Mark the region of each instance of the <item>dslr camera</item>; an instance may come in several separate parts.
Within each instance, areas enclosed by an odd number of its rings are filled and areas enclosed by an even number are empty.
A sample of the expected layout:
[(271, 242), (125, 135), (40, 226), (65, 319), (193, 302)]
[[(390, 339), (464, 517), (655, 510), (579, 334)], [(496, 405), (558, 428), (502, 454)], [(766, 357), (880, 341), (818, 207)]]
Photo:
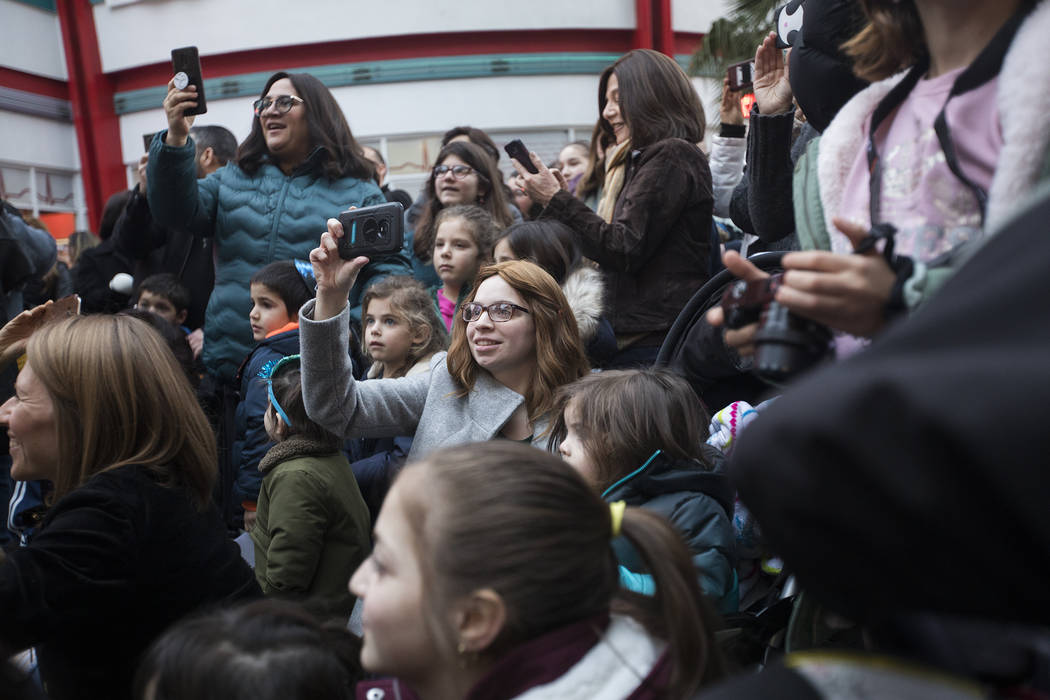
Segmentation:
[(721, 299), (725, 328), (738, 329), (755, 322), (759, 323), (755, 338), (755, 350), (753, 370), (758, 376), (772, 383), (781, 383), (813, 366), (831, 354), (832, 333), (826, 326), (796, 315), (775, 301), (774, 297), (782, 282), (782, 273), (752, 282), (737, 280), (726, 289)]

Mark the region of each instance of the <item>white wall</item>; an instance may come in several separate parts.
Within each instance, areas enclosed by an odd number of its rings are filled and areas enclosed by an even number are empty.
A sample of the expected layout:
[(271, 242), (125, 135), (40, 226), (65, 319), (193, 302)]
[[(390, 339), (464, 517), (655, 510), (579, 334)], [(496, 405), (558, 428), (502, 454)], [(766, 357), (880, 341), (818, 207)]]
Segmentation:
[(718, 18), (728, 15), (730, 10), (730, 3), (726, 0), (672, 0), (672, 22), (673, 28), (676, 32), (707, 33), (713, 21)]
[(20, 71), (62, 80), (67, 80), (67, 72), (58, 18), (57, 14), (10, 0), (0, 0), (0, 65)]
[(76, 171), (80, 169), (76, 137), (73, 125), (52, 120), (4, 111), (0, 111), (0, 161), (16, 164), (72, 171)]
[[(269, 47), (396, 35), (494, 30), (587, 28), (598, 29), (632, 29), (635, 23), (634, 0), (527, 0), (523, 2), (493, 2), (489, 0), (387, 0), (379, 2), (336, 0), (249, 0), (160, 0), (117, 7), (101, 4), (93, 7), (104, 72), (170, 60), (171, 48), (194, 44), (205, 55)], [(691, 0), (698, 4), (719, 3), (725, 0)]]
[[(469, 124), (491, 130), (560, 128), (565, 125), (593, 124), (597, 117), (597, 76), (515, 76), (456, 80), (445, 80), (354, 86), (333, 89), (333, 94), (342, 107), (356, 137), (364, 139), (402, 135), (440, 133), (457, 124)], [(240, 142), (248, 135), (251, 125), (251, 97), (227, 100), (208, 100), (209, 112), (197, 118), (196, 125), (218, 124), (230, 129)], [(142, 134), (167, 128), (163, 110), (159, 109), (123, 115), (120, 120), (124, 163), (136, 162), (142, 153)]]

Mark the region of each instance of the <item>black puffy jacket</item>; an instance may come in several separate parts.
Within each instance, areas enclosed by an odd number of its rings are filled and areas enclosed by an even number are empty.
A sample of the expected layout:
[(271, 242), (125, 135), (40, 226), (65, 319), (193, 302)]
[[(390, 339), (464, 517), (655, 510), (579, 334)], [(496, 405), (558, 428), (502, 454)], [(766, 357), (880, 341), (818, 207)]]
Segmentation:
[[(645, 508), (662, 516), (682, 535), (693, 556), (702, 590), (724, 612), (736, 611), (737, 593), (735, 542), (732, 520), (734, 493), (723, 471), (725, 458), (717, 449), (704, 445), (704, 458), (714, 466), (710, 467), (697, 460), (675, 460), (660, 452), (639, 468), (606, 489), (601, 498), (609, 502), (624, 500), (627, 505)], [(638, 556), (624, 540), (617, 540), (614, 544), (620, 564), (634, 572), (645, 570)]]

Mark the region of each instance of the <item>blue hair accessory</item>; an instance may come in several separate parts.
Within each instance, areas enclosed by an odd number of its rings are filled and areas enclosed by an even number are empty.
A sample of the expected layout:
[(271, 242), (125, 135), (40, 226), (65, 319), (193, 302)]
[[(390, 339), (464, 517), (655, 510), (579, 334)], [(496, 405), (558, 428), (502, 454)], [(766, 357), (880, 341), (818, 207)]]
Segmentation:
[(303, 279), (310, 291), (316, 291), (316, 280), (312, 266), (309, 261), (300, 259), (293, 259), (293, 263), (297, 271)]
[(294, 424), (280, 405), (274, 393), (272, 384), (273, 378), (279, 368), (292, 362), (297, 362), (301, 359), (299, 354), (295, 354), (267, 362), (260, 371), (259, 376), (266, 379), (269, 398), (271, 404), (274, 408), (277, 414), (290, 429)]

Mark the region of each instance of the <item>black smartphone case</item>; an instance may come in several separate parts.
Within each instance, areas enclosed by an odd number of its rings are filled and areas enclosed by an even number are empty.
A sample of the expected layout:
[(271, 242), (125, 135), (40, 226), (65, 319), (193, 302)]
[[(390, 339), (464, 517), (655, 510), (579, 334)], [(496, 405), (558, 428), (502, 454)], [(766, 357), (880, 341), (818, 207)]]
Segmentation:
[(389, 202), (384, 204), (361, 208), (340, 213), (338, 218), (343, 228), (344, 234), (338, 241), (339, 256), (343, 259), (348, 260), (361, 256), (370, 257), (395, 253), (403, 247), (404, 207), (398, 202)]
[(189, 80), (189, 85), (195, 85), (197, 89), (197, 107), (184, 111), (184, 115), (199, 115), (207, 112), (207, 107), (197, 46), (176, 48), (171, 51), (173, 74), (181, 72), (185, 73)]
[(515, 139), (505, 145), (504, 149), (507, 154), (518, 161), (525, 169), (534, 174), (539, 172), (531, 160), (528, 150), (520, 139)]

